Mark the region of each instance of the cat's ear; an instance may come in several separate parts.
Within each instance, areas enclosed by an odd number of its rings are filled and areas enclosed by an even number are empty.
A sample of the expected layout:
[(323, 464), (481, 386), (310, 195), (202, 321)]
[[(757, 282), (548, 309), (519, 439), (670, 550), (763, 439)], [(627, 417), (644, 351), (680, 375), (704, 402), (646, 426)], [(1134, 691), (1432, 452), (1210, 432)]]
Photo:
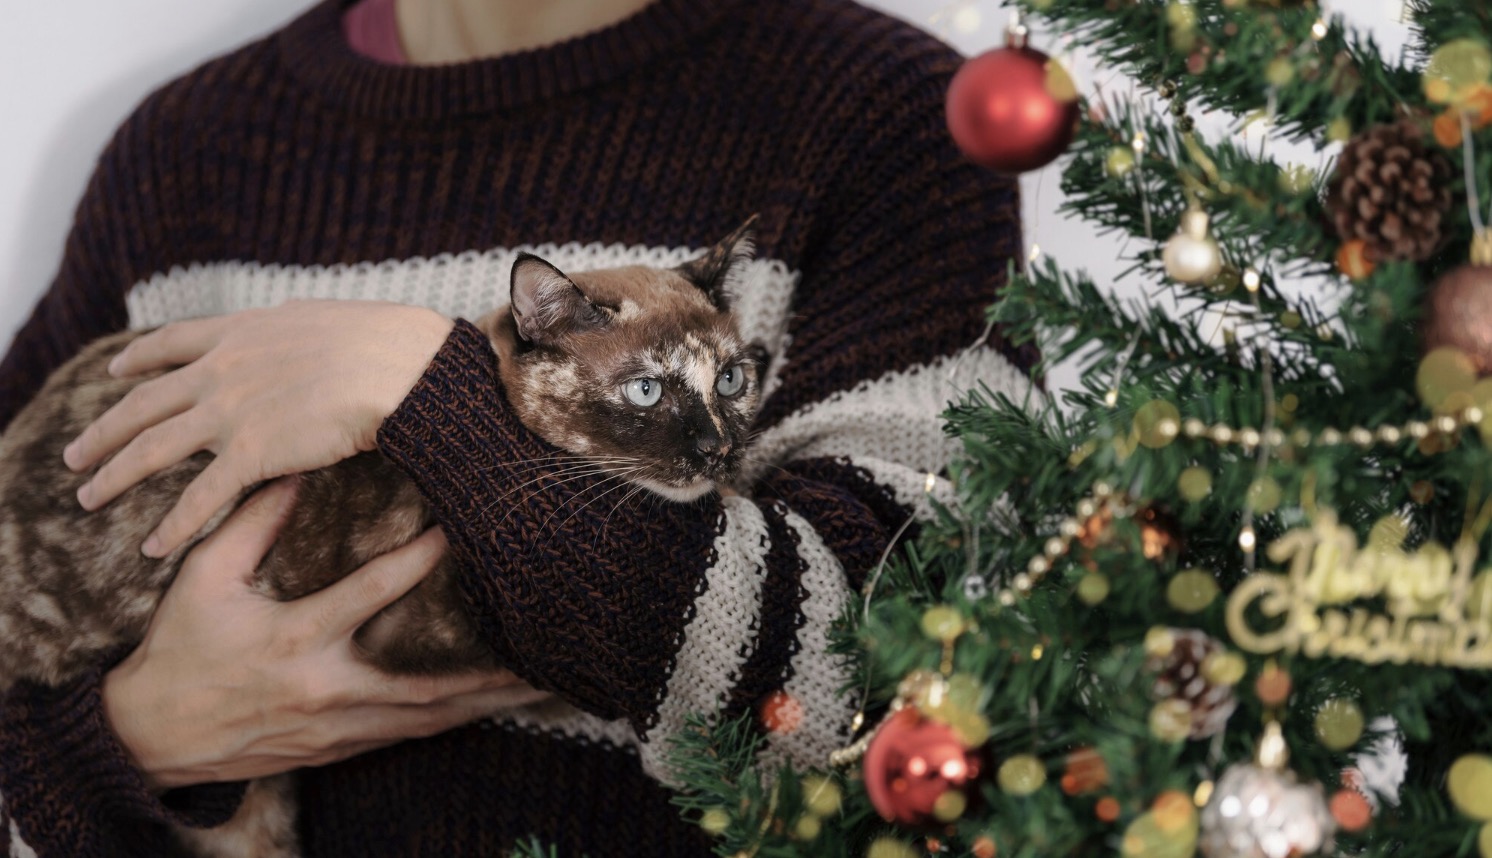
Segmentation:
[(561, 335), (598, 327), (606, 322), (606, 314), (590, 302), (570, 278), (544, 259), (529, 253), (519, 253), (512, 270), (510, 292), (511, 307), (519, 335), (525, 340), (539, 344), (548, 344)]
[(705, 292), (712, 304), (722, 311), (728, 310), (742, 265), (752, 259), (755, 251), (754, 231), (760, 216), (753, 214), (748, 220), (702, 255), (679, 266), (676, 270), (685, 278)]

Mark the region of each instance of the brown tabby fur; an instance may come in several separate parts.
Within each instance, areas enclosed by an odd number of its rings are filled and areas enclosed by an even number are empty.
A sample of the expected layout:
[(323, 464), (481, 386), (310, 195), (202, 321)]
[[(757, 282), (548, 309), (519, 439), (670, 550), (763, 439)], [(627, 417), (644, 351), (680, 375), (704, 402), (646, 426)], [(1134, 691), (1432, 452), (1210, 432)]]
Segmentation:
[[(739, 336), (724, 294), (733, 266), (750, 253), (749, 222), (705, 255), (676, 269), (624, 268), (566, 276), (536, 257), (519, 257), (510, 286), (513, 305), (501, 307), (476, 323), (491, 339), (510, 403), (524, 424), (554, 445), (675, 500), (691, 499), (734, 477), (759, 394), (759, 360)], [(55, 686), (137, 643), (186, 553), (228, 515), (226, 508), (188, 545), (157, 561), (139, 553), (143, 540), (212, 457), (204, 452), (160, 472), (92, 514), (81, 510), (74, 493), (91, 475), (71, 473), (62, 462), (62, 447), (148, 376), (116, 380), (105, 371), (109, 360), (142, 332), (130, 332), (97, 340), (56, 372), (0, 438), (0, 691), (23, 679)], [(257, 571), (256, 586), (273, 599), (291, 600), (324, 588), (372, 559), (410, 541), (435, 522), (430, 509), (411, 481), (378, 453), (365, 453), (301, 477), (297, 502), (277, 541)], [(425, 580), (366, 624), (356, 637), (371, 664), (394, 673), (439, 674), (498, 666), (461, 606), (454, 559), (447, 556)], [(291, 856), (297, 854), (290, 786), (284, 777), (255, 782), (238, 814), (224, 827), (178, 834), (194, 853), (217, 856)], [(669, 394), (655, 406), (642, 409), (624, 399), (622, 384), (641, 375), (660, 378)], [(713, 380), (732, 365), (746, 372), (746, 387), (735, 397), (714, 396)], [(558, 456), (537, 464), (562, 473), (574, 456)]]

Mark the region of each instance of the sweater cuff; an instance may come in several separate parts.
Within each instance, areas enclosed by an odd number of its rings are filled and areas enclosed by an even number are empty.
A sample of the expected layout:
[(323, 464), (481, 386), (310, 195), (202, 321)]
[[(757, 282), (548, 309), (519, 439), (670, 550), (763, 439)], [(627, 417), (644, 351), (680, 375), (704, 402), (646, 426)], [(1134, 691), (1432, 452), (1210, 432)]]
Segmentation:
[(525, 426), (508, 406), (498, 371), (497, 355), (488, 337), (471, 323), (458, 318), (450, 335), (399, 407), (383, 421), (377, 436), (378, 448), (425, 488), (436, 482), (451, 512), (463, 511), (470, 504), (480, 511), (480, 501), (465, 496), (467, 486), (431, 479), (442, 463), (431, 460), (450, 450), (481, 450), (490, 452), (495, 444), (516, 455), (539, 456), (549, 451), (547, 443)]
[(7, 692), (0, 707), (0, 795), (23, 837), (39, 850), (65, 820), (103, 829), (145, 821), (189, 827), (215, 827), (228, 821), (239, 808), (246, 784), (242, 782), (203, 785), (174, 790), (159, 797), (152, 793), (110, 726), (104, 712), (101, 695), (103, 670), (97, 669), (57, 689), (24, 682)]

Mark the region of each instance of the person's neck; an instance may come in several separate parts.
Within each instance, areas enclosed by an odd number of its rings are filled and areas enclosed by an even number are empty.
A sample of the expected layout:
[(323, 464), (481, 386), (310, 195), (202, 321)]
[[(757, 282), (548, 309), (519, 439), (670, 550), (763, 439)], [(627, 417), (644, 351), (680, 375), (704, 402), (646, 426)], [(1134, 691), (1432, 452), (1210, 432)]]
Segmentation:
[(507, 54), (542, 47), (619, 23), (655, 0), (396, 0), (396, 13), (402, 45), (410, 63), (421, 65), (453, 63)]

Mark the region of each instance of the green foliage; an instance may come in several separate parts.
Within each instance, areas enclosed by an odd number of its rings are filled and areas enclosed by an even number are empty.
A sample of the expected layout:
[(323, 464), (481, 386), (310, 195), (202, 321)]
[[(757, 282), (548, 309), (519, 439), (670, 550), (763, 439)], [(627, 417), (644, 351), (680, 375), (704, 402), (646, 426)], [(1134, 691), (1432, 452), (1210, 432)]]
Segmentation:
[[(1407, 549), (1472, 536), (1482, 559), (1492, 547), (1485, 529), (1467, 529), (1492, 492), (1492, 453), (1474, 428), (1437, 447), (1375, 432), (1437, 417), (1416, 392), (1422, 310), (1431, 283), (1466, 260), (1471, 233), (1463, 174), (1456, 170), (1444, 252), (1425, 263), (1384, 260), (1358, 283), (1336, 274), (1337, 239), (1324, 203), (1327, 175), (1303, 176), (1236, 142), (1176, 131), (1166, 101), (1250, 119), (1265, 109), (1284, 136), (1325, 147), (1329, 138), (1411, 114), (1427, 121), (1445, 107), (1427, 102), (1418, 67), (1445, 40), (1492, 33), (1492, 12), (1481, 3), (1413, 0), (1418, 56), (1390, 64), (1375, 44), (1332, 21), (1318, 40), (1311, 34), (1321, 12), (1312, 4), (1193, 0), (1185, 16), (1155, 0), (1019, 0), (1016, 4), (1143, 83), (1177, 93), (1107, 104), (1082, 124), (1065, 165), (1066, 210), (1128, 237), (1129, 274), (1180, 309), (1119, 298), (1050, 256), (1014, 277), (990, 316), (1013, 342), (1038, 341), (1048, 364), (1075, 360), (1083, 374), (1078, 388), (1034, 405), (977, 387), (951, 406), (946, 419), (965, 454), (948, 472), (960, 495), (879, 569), (869, 609), (848, 605), (834, 648), (857, 666), (848, 694), (865, 697), (868, 730), (893, 703), (901, 680), (919, 669), (976, 679), (989, 769), (1017, 754), (1034, 754), (1047, 767), (1047, 784), (1028, 796), (1008, 795), (986, 773), (976, 802), (955, 823), (932, 831), (894, 830), (869, 807), (857, 765), (831, 775), (846, 792), (841, 808), (804, 836), (804, 772), (759, 770), (760, 737), (746, 723), (695, 727), (679, 746), (679, 765), (692, 791), (679, 801), (693, 817), (713, 808), (725, 818), (718, 855), (863, 855), (873, 838), (890, 835), (924, 849), (932, 835), (953, 855), (968, 855), (977, 837), (993, 838), (1001, 856), (1111, 855), (1164, 790), (1193, 795), (1231, 765), (1251, 761), (1265, 720), (1278, 717), (1291, 753), (1290, 770), (1332, 793), (1344, 786), (1343, 771), (1380, 736), (1370, 731), (1346, 752), (1327, 749), (1314, 730), (1315, 715), (1329, 699), (1351, 698), (1369, 720), (1390, 717), (1411, 761), (1403, 787), (1383, 797), (1367, 831), (1336, 834), (1343, 855), (1474, 856), (1478, 827), (1446, 797), (1445, 770), (1461, 754), (1492, 751), (1492, 685), (1486, 671), (1243, 651), (1228, 631), (1226, 595), (1259, 569), (1280, 567), (1239, 547), (1247, 527), (1262, 547), (1332, 509), (1365, 545), (1372, 526), (1389, 515), (1403, 518)], [(1200, 630), (1245, 660), (1228, 729), (1204, 741), (1168, 741), (1153, 730), (1155, 666), (1147, 663), (1146, 635), (1158, 626)], [(1100, 484), (1173, 522), (1180, 550), (1147, 558), (1141, 523), (1121, 514), (1093, 545), (1070, 541), (1025, 595), (1019, 582), (1054, 539), (1089, 523), (1076, 511)], [(1231, 276), (1192, 287), (1167, 278), (1160, 253), (1189, 203), (1203, 207)], [(1280, 433), (1268, 450), (1183, 430), (1167, 443), (1141, 445), (1136, 416), (1158, 399), (1175, 407), (1178, 422)], [(1172, 605), (1167, 589), (1186, 568), (1209, 572), (1223, 593), (1195, 614)], [(1072, 752), (1095, 748), (1107, 765), (1107, 783), (1089, 792), (1060, 788)], [(954, 608), (966, 624), (950, 650), (923, 631), (922, 617), (933, 605)], [(1293, 679), (1293, 693), (1279, 710), (1261, 701), (1254, 680), (1277, 664)], [(1478, 131), (1473, 169), (1481, 200), (1492, 200), (1492, 133)], [(1146, 142), (1133, 172), (1111, 176), (1107, 158), (1140, 135)], [(1108, 579), (1107, 596), (1093, 605), (1078, 596), (1078, 583), (1094, 573)], [(1205, 496), (1180, 491), (1181, 474), (1199, 468), (1211, 481)], [(1323, 442), (1324, 434), (1368, 429), (1369, 443)], [(1236, 283), (1246, 267), (1260, 274), (1256, 293)], [(1117, 800), (1118, 819), (1099, 819), (1099, 800)], [(1311, 285), (1305, 295), (1279, 286), (1302, 277)], [(1278, 487), (1279, 503), (1265, 503), (1261, 481)], [(1357, 607), (1382, 612), (1385, 602), (1375, 597)], [(1216, 347), (1219, 324), (1232, 334)]]

